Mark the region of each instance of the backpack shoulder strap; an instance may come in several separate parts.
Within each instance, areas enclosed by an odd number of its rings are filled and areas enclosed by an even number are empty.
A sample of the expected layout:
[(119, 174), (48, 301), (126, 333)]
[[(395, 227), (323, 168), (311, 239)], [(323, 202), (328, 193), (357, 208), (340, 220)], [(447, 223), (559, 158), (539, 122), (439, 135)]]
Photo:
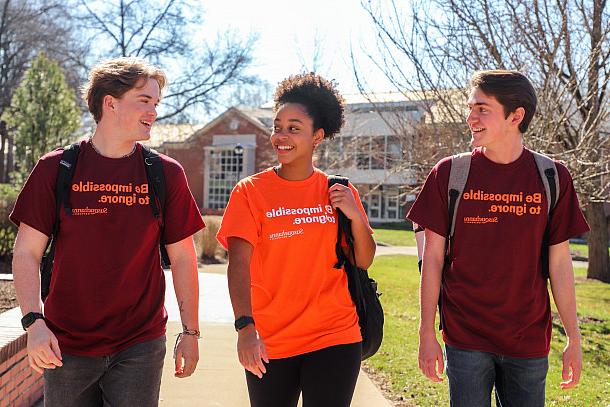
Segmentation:
[[(151, 205), (154, 215), (158, 218), (164, 214), (165, 202), (166, 195), (165, 180), (163, 169), (162, 161), (157, 151), (145, 145), (141, 145), (149, 188), (149, 196), (151, 200)], [(157, 199), (160, 209), (157, 205)]]
[[(165, 224), (166, 190), (166, 184), (161, 157), (157, 151), (145, 145), (141, 145), (141, 149), (144, 160), (147, 179), (149, 188), (148, 192), (150, 203), (154, 216), (161, 220), (161, 234), (162, 236)], [(162, 237), (161, 236), (160, 249), (162, 261), (165, 265), (170, 265), (170, 260)]]
[[(351, 227), (349, 219), (344, 214), (341, 210), (337, 210), (338, 218), (338, 226), (337, 239), (335, 249), (338, 261), (333, 268), (341, 268), (346, 260), (341, 245), (343, 238), (344, 233), (345, 235), (345, 239), (350, 247), (353, 247), (353, 239), (351, 233)], [(348, 186), (349, 182), (348, 178), (337, 175), (328, 175), (328, 188), (337, 183)]]
[(549, 242), (551, 218), (558, 199), (560, 189), (557, 169), (554, 161), (547, 156), (537, 152), (532, 151), (539, 174), (544, 187), (547, 200), (547, 224), (545, 228), (542, 243), (541, 253), (542, 275), (545, 280), (549, 278)]
[(547, 156), (537, 152), (531, 151), (534, 157), (537, 168), (544, 186), (547, 199), (547, 214), (550, 214), (553, 209), (555, 208), (560, 189), (558, 176), (555, 162)]
[(56, 185), (56, 213), (55, 222), (59, 223), (59, 211), (62, 203), (67, 216), (71, 216), (71, 206), (69, 200), (69, 196), (71, 185), (71, 183), (77, 163), (80, 150), (80, 142), (76, 142), (71, 145), (64, 148), (59, 164)]
[(76, 142), (71, 145), (64, 147), (59, 163), (55, 187), (55, 214), (52, 229), (51, 236), (46, 245), (40, 269), (41, 277), (41, 299), (44, 301), (48, 296), (51, 278), (52, 269), (60, 223), (60, 214), (62, 203), (67, 217), (71, 215), (71, 207), (69, 199), (69, 195), (71, 188), (71, 183), (76, 166), (80, 149), (80, 142)]
[(448, 185), (448, 204), (449, 226), (447, 239), (449, 240), (454, 235), (457, 211), (459, 204), (459, 200), (461, 197), (467, 181), (469, 173), (472, 153), (468, 152), (463, 153), (452, 156), (450, 173)]

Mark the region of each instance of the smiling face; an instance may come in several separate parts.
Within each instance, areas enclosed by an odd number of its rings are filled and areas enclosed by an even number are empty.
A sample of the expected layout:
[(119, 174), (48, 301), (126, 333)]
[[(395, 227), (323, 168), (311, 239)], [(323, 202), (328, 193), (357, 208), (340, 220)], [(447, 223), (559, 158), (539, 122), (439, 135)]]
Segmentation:
[[(120, 98), (115, 98), (109, 95), (106, 96), (104, 102), (105, 108), (111, 109), (108, 113), (112, 112), (117, 126), (125, 137), (130, 141), (140, 141), (149, 139), (151, 127), (157, 116), (156, 108), (159, 102), (160, 94), (159, 84), (154, 78), (145, 78), (137, 86), (124, 93)], [(105, 112), (102, 121), (108, 115)]]
[(518, 126), (523, 117), (524, 109), (518, 108), (506, 116), (503, 105), (501, 105), (495, 97), (487, 95), (477, 87), (473, 87), (468, 102), (468, 115), (467, 120), (471, 133), (471, 144), (475, 147), (493, 148), (509, 141), (508, 138), (512, 135), (520, 135)]
[(313, 130), (313, 120), (308, 114), (302, 105), (295, 103), (287, 103), (280, 106), (275, 115), (271, 138), (272, 145), (277, 155), (279, 163), (283, 165), (297, 165), (312, 166), (312, 158), (315, 146), (321, 142), (324, 137), (324, 129)]

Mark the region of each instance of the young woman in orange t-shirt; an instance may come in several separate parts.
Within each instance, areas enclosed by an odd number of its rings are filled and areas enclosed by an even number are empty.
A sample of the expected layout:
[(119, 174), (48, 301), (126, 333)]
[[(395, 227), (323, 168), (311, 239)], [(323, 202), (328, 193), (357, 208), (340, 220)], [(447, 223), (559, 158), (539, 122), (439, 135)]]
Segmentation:
[(229, 252), (228, 282), (238, 333), (237, 349), (240, 362), (244, 367), (252, 407), (295, 406), (302, 391), (304, 406), (349, 406), (359, 372), (361, 353), (361, 339), (357, 315), (347, 287), (345, 271), (332, 267), (336, 264), (337, 208), (351, 220), (356, 260), (359, 267), (366, 269), (372, 262), (376, 248), (366, 216), (355, 187), (336, 184), (328, 188), (327, 175), (313, 166), (313, 154), (318, 145), (338, 133), (344, 123), (344, 103), (333, 83), (313, 74), (303, 74), (290, 77), (279, 84), (274, 96), (275, 112), (271, 143), (277, 155), (278, 165), (240, 181), (232, 193), (217, 237)]

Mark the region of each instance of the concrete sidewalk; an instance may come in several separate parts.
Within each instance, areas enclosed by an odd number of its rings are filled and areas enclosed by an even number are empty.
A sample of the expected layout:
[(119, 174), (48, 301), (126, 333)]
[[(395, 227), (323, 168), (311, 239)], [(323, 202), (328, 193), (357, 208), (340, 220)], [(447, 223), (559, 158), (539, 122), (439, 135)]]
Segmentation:
[[(206, 407), (219, 406), (234, 407), (249, 406), (244, 371), (237, 359), (236, 348), (237, 335), (233, 327), (233, 315), (229, 297), (226, 279), (226, 265), (205, 265), (200, 268), (199, 279), (200, 291), (199, 312), (201, 324), (202, 338), (200, 342), (200, 360), (195, 373), (190, 378), (180, 379), (174, 377), (173, 347), (177, 333), (181, 330), (179, 312), (171, 278), (171, 272), (166, 273), (167, 290), (166, 295), (166, 307), (169, 318), (167, 337), (167, 349), (160, 396), (160, 406), (191, 406)], [(352, 403), (352, 407), (391, 407), (390, 402), (384, 398), (380, 391), (371, 381), (365, 373), (361, 371)]]
[[(173, 322), (168, 325), (168, 337), (167, 350), (160, 395), (160, 406), (189, 406), (206, 407), (219, 406), (234, 407), (249, 406), (248, 396), (243, 369), (237, 359), (235, 346), (236, 342), (236, 334), (231, 325), (223, 324), (202, 324), (202, 332), (203, 338), (200, 343), (200, 360), (194, 376), (184, 379), (174, 377), (174, 362), (172, 358), (172, 352), (175, 336), (181, 328), (179, 323)], [(371, 381), (365, 373), (361, 371), (352, 403), (352, 407), (390, 407), (391, 403), (383, 397), (380, 391)]]

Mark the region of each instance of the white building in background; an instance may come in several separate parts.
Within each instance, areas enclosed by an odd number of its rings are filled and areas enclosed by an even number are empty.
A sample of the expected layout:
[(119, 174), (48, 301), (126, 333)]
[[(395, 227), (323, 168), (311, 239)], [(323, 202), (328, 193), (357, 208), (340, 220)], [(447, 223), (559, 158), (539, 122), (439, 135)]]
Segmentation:
[[(327, 173), (345, 175), (358, 189), (370, 221), (375, 223), (403, 221), (409, 206), (416, 197), (406, 193), (416, 181), (413, 173), (403, 169), (408, 161), (411, 126), (422, 121), (424, 116), (420, 101), (409, 101), (403, 94), (376, 94), (369, 100), (361, 95), (346, 95), (346, 125), (341, 133), (332, 140), (326, 140), (319, 148), (316, 154), (316, 165)], [(258, 108), (252, 108), (240, 106), (232, 107), (205, 125), (194, 126), (176, 125), (162, 125), (153, 127), (151, 145), (178, 160), (184, 166), (193, 195), (204, 213), (220, 213), (224, 208), (232, 188), (237, 180), (274, 164), (275, 157), (269, 142), (273, 115), (271, 104)]]

